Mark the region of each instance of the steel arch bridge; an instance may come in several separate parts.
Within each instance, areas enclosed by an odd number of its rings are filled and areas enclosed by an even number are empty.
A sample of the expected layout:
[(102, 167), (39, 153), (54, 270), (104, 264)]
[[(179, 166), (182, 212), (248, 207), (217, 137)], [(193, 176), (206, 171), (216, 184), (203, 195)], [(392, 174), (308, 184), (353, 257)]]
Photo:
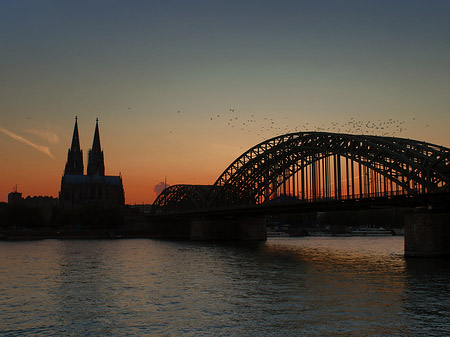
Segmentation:
[(228, 166), (213, 185), (174, 185), (163, 191), (154, 202), (153, 214), (185, 212), (231, 207), (266, 205), (285, 201), (312, 202), (327, 200), (343, 200), (384, 197), (403, 195), (409, 196), (444, 193), (450, 192), (450, 149), (445, 147), (420, 141), (402, 138), (317, 132), (299, 132), (278, 136), (262, 142), (246, 151)]

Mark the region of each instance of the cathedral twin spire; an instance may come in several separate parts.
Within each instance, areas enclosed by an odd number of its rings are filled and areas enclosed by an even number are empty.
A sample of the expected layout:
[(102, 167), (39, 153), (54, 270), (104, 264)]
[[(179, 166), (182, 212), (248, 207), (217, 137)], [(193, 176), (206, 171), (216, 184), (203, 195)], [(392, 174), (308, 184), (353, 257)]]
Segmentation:
[(87, 175), (91, 176), (97, 174), (101, 176), (105, 175), (104, 159), (103, 152), (100, 145), (100, 139), (98, 125), (98, 118), (97, 118), (92, 148), (89, 152), (88, 156), (88, 160)]
[(80, 147), (79, 137), (78, 130), (77, 117), (76, 117), (71, 147), (68, 151), (68, 156), (65, 168), (65, 175), (83, 175), (83, 169), (84, 171), (83, 162), (82, 151)]
[[(71, 147), (68, 151), (68, 156), (64, 174), (67, 175), (83, 175), (84, 168), (83, 163), (83, 158), (79, 140), (77, 117), (76, 117)], [(98, 123), (98, 118), (97, 118), (92, 148), (88, 154), (88, 160), (87, 175), (91, 176), (96, 175), (104, 176), (105, 174), (104, 159), (103, 152), (101, 149), (99, 132)]]

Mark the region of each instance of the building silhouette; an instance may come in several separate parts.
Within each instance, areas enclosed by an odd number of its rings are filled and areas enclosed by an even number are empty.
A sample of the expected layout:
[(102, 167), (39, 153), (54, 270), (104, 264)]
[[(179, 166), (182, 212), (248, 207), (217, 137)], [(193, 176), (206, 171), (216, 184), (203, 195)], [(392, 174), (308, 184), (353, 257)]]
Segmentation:
[(83, 154), (80, 145), (78, 129), (77, 117), (76, 117), (71, 147), (68, 151), (68, 155), (64, 173), (61, 182), (61, 190), (59, 195), (60, 207), (67, 209), (77, 208), (87, 204), (124, 205), (124, 191), (121, 176), (105, 176), (104, 154), (101, 148), (98, 122), (98, 118), (96, 121), (93, 143), (92, 147), (88, 154), (88, 158), (87, 175), (84, 175)]
[(17, 184), (14, 188), (14, 190), (8, 194), (8, 204), (13, 205), (21, 204), (23, 200), (22, 195), (22, 193), (18, 192), (17, 189)]

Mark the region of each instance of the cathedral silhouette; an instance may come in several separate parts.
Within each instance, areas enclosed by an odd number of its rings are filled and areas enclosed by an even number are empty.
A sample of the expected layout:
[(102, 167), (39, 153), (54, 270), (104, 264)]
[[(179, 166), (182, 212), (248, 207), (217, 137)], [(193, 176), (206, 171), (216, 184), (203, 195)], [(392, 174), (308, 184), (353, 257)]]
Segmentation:
[(60, 207), (67, 209), (77, 208), (87, 204), (124, 205), (124, 191), (121, 176), (105, 176), (104, 154), (101, 149), (98, 122), (97, 117), (92, 148), (88, 154), (88, 158), (87, 175), (84, 175), (83, 154), (80, 145), (79, 139), (77, 117), (76, 117), (71, 147), (68, 151), (68, 155), (64, 173), (61, 182), (61, 190), (59, 195)]

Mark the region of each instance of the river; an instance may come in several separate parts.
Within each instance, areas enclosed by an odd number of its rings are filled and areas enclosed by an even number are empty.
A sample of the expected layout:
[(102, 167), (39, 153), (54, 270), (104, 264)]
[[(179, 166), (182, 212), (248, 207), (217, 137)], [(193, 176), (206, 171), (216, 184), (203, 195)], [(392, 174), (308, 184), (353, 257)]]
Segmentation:
[(301, 238), (270, 238), (263, 244), (230, 244), (162, 241), (146, 239), (98, 240), (50, 240), (19, 242), (0, 242), (0, 335), (5, 336), (29, 335), (118, 336), (130, 335), (171, 336), (204, 336), (209, 335), (234, 336), (444, 336), (450, 332), (450, 260), (433, 258), (419, 259), (404, 259), (403, 254), (403, 237), (305, 237)]

